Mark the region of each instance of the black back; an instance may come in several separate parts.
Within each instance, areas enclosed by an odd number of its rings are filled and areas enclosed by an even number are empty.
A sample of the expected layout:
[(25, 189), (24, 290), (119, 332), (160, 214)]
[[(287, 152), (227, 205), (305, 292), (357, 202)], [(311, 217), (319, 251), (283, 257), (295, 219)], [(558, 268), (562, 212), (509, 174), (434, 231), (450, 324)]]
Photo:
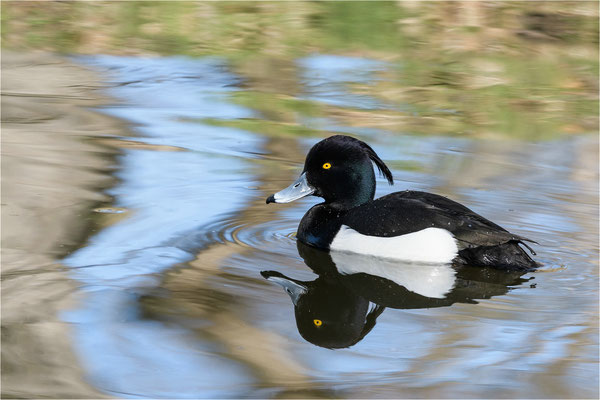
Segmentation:
[(342, 223), (363, 234), (371, 236), (390, 237), (407, 234), (431, 227), (440, 228), (450, 231), (461, 244), (462, 248), (497, 245), (511, 241), (530, 240), (523, 237), (512, 234), (498, 225), (488, 220), (464, 206), (443, 196), (417, 191), (404, 191), (390, 194), (373, 201), (364, 204), (346, 213), (342, 219)]

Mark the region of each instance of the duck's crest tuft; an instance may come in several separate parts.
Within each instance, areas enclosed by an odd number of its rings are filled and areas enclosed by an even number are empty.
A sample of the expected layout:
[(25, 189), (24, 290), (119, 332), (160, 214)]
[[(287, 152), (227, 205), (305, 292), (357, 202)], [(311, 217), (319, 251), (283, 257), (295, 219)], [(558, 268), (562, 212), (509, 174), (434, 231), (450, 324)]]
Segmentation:
[(394, 181), (393, 182), (393, 177), (391, 172), (387, 166), (369, 145), (362, 141), (358, 140), (357, 141), (360, 145), (365, 151), (368, 155), (371, 160), (377, 167), (379, 171), (387, 180), (390, 185), (393, 185)]

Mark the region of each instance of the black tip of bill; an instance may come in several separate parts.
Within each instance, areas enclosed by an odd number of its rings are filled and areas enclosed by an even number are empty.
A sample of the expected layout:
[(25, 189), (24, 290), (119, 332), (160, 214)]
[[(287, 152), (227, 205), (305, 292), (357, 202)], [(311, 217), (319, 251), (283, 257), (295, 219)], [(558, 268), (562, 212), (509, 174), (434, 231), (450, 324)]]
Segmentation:
[(285, 277), (280, 272), (268, 270), (259, 271), (263, 278), (268, 279), (274, 277)]

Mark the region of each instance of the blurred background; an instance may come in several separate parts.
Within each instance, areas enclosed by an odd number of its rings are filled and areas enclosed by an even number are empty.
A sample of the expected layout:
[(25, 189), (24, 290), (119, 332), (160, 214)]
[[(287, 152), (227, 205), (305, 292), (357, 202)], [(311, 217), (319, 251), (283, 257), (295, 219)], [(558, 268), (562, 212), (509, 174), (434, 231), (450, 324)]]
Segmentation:
[[(1, 2), (2, 65), (2, 397), (21, 398), (167, 397), (171, 398), (302, 397), (367, 398), (446, 397), (598, 398), (598, 2), (382, 2), (33, 2)], [(264, 199), (298, 177), (308, 148), (323, 138), (341, 132), (367, 141), (390, 167), (397, 182), (392, 188), (379, 178), (377, 196), (409, 188), (447, 195), (508, 229), (536, 240), (541, 269), (506, 284), (473, 302), (459, 302), (436, 308), (386, 309), (366, 339), (349, 348), (334, 351), (309, 344), (298, 334), (292, 305), (282, 289), (260, 277), (260, 270), (276, 270), (307, 282), (316, 278), (297, 252), (294, 234), (303, 213), (319, 199), (307, 199), (287, 205), (264, 205)]]

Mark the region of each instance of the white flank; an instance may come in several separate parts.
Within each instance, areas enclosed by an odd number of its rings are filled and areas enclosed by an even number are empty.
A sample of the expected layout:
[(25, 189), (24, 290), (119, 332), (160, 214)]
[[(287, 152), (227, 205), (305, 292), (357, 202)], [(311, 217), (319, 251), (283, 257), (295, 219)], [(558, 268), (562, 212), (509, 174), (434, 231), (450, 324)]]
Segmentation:
[(426, 263), (449, 263), (458, 253), (457, 243), (452, 234), (447, 230), (439, 228), (428, 228), (408, 234), (392, 237), (379, 237), (364, 235), (342, 224), (342, 226), (332, 241), (330, 250), (351, 252), (387, 258)]
[(343, 252), (332, 251), (330, 254), (338, 270), (342, 274), (349, 275), (359, 273), (365, 273), (385, 278), (390, 280), (412, 292), (431, 298), (444, 298), (447, 293), (452, 289), (455, 283), (455, 270), (448, 264), (429, 265), (425, 264), (404, 263), (398, 260), (386, 259), (358, 254)]

